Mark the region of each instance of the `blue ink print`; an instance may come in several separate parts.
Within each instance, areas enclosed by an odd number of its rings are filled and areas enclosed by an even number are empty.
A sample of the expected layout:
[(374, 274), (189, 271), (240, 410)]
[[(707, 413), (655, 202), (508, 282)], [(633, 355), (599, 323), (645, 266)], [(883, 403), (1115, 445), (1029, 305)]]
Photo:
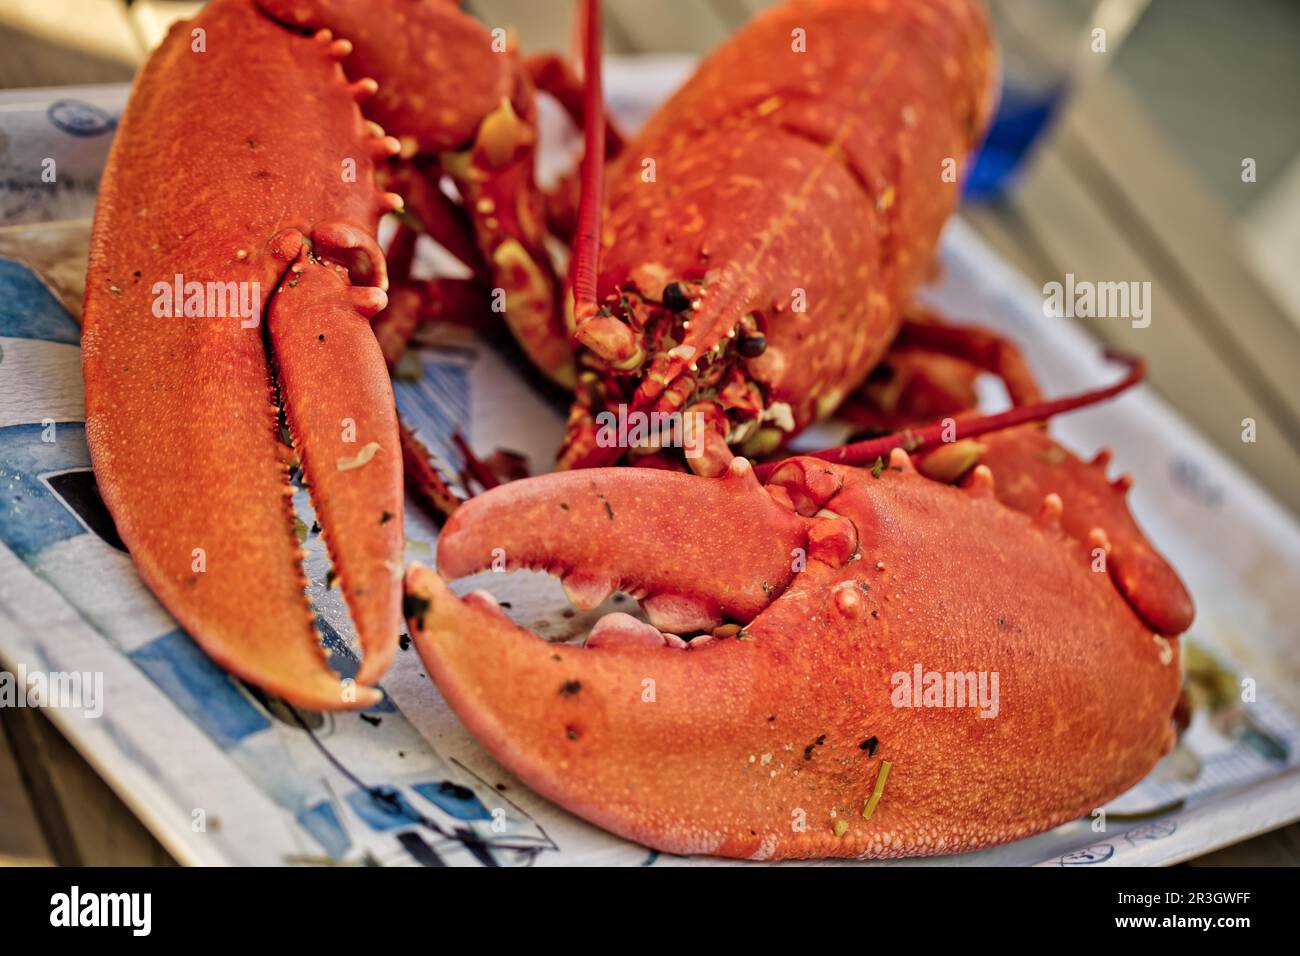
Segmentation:
[(51, 104), (46, 113), (51, 123), (63, 132), (80, 137), (94, 137), (114, 129), (117, 122), (115, 117), (99, 107), (80, 101), (68, 99), (62, 99)]
[(1072, 866), (1089, 865), (1106, 862), (1114, 855), (1114, 847), (1110, 844), (1098, 844), (1068, 853), (1059, 858), (1059, 866)]

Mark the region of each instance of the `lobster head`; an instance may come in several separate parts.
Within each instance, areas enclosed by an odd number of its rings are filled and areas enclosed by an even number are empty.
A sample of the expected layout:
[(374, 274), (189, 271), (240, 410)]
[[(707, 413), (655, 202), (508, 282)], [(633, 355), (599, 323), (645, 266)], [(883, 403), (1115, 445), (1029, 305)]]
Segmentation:
[[(706, 454), (689, 463), (696, 472), (716, 476), (729, 458), (728, 446), (749, 457), (767, 456), (808, 425), (825, 417), (861, 384), (899, 330), (902, 309), (928, 274), (940, 230), (960, 198), (957, 177), (936, 175), (977, 146), (992, 112), (997, 64), (981, 4), (942, 0), (894, 4), (841, 0), (774, 5), (715, 51), (611, 164), (605, 182), (607, 216), (600, 235), (598, 277), (585, 308), (575, 307), (573, 336), (579, 344), (577, 392), (560, 458), (562, 468), (612, 464), (624, 454), (598, 437), (601, 416), (626, 406), (652, 414), (694, 414), (708, 423)], [(649, 445), (630, 449), (631, 457), (659, 453)], [(601, 180), (591, 176), (587, 192), (594, 193)]]

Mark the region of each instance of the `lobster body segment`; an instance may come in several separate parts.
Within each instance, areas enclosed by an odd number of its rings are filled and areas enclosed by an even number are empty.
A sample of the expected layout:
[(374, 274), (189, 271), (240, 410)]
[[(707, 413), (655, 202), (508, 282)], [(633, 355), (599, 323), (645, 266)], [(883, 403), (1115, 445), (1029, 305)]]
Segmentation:
[[(412, 634), (431, 675), (463, 721), (502, 762), (535, 789), (603, 827), (662, 850), (760, 859), (819, 856), (886, 857), (956, 852), (1006, 842), (1084, 815), (1137, 782), (1174, 741), (1171, 719), (1179, 689), (1176, 642), (1151, 634), (1077, 543), (1049, 519), (1035, 520), (999, 503), (986, 483), (960, 490), (919, 476), (900, 451), (879, 474), (802, 458), (784, 464), (764, 490), (801, 527), (802, 566), (756, 616), (689, 642), (665, 633), (657, 642), (622, 620), (598, 625), (586, 647), (547, 644), (513, 623), (481, 592), (461, 602), (434, 574), (417, 566), (407, 573)], [(467, 504), (440, 540), (439, 565), (461, 571), (487, 566), (486, 536), (512, 555), (518, 531), (501, 522), (501, 488)], [(740, 554), (708, 550), (715, 529), (667, 512), (655, 535), (683, 559), (681, 579), (731, 564), (737, 578), (767, 574)], [(566, 565), (582, 531), (558, 504), (567, 497), (553, 475), (517, 483), (509, 507), (548, 508), (553, 564)], [(669, 473), (647, 470), (636, 498), (700, 504), (718, 482), (758, 484), (746, 462), (737, 458), (722, 478), (688, 477), (689, 489), (668, 483)], [(653, 547), (637, 537), (644, 531), (623, 516), (622, 470), (595, 470), (581, 475), (611, 503), (629, 555)]]
[(958, 201), (958, 166), (980, 138), (992, 106), (993, 54), (982, 10), (966, 0), (874, 4), (856, 0), (782, 5), (758, 17), (709, 57), (688, 83), (660, 110), (608, 171), (608, 215), (603, 234), (599, 291), (610, 312), (577, 327), (577, 338), (587, 346), (588, 388), (580, 392), (561, 462), (569, 466), (610, 462), (591, 442), (591, 416), (621, 403), (667, 411), (703, 406), (726, 439), (745, 453), (762, 453), (835, 408), (868, 375), (898, 331), (904, 307), (927, 274), (942, 225)]

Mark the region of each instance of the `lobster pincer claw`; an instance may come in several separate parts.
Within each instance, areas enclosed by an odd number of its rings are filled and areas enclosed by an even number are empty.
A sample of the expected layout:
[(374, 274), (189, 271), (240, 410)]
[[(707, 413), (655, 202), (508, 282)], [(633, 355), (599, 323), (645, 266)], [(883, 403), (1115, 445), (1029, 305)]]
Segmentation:
[[(607, 615), (583, 646), (545, 642), (514, 622), (482, 591), (458, 599), (439, 575), (416, 564), (406, 572), (406, 613), (413, 638), (433, 680), (466, 726), (500, 761), (536, 791), (600, 826), (663, 851), (760, 859), (827, 856), (888, 857), (956, 852), (1006, 842), (1081, 816), (1134, 784), (1171, 745), (1179, 680), (1176, 641), (1151, 634), (1104, 575), (1091, 572), (1086, 551), (1058, 528), (1059, 500), (1038, 520), (1005, 506), (982, 486), (963, 490), (924, 479), (898, 450), (886, 466), (869, 472), (802, 458), (785, 463), (764, 491), (789, 518), (785, 525), (763, 512), (768, 531), (714, 550), (717, 580), (734, 586), (758, 567), (750, 556), (783, 552), (796, 530), (807, 555), (757, 612), (688, 642), (624, 615)], [(661, 521), (618, 543), (597, 528), (624, 507), (631, 519), (672, 509), (667, 500), (699, 505), (722, 480), (647, 470), (608, 518), (598, 500), (582, 518), (600, 542), (580, 543), (579, 529), (547, 524), (558, 565), (574, 551), (678, 549), (685, 556), (674, 587), (696, 572), (719, 521), (700, 512), (696, 529)], [(518, 481), (511, 497), (473, 499), (461, 508), (439, 544), (443, 575), (454, 576), (482, 564), (464, 557), (489, 545), (486, 522), (509, 517), (516, 528), (542, 522), (544, 505), (573, 504), (582, 475), (563, 474)], [(525, 546), (541, 548), (545, 531)]]
[[(366, 318), (384, 305), (385, 265), (374, 236), (377, 219), (400, 201), (375, 187), (372, 162), (400, 147), (366, 122), (357, 105), (374, 84), (349, 80), (339, 64), (352, 47), (325, 31), (309, 36), (288, 30), (245, 0), (218, 0), (172, 33), (144, 67), (117, 134), (101, 188), (87, 278), (83, 343), (87, 441), (100, 491), (146, 585), (207, 653), (230, 672), (295, 704), (322, 710), (368, 706), (381, 698), (372, 684), (392, 657), (401, 623), (402, 473), (394, 404), (383, 358)], [(355, 686), (332, 670), (314, 627), (292, 508), (283, 425), (288, 427), (365, 655)], [(348, 175), (319, 157), (345, 156)], [(201, 157), (176, 148), (177, 143), (202, 143)], [(192, 35), (204, 37), (206, 53), (191, 50)], [(218, 104), (195, 112), (194, 103)]]
[(439, 538), (438, 568), (455, 579), (504, 563), (504, 569), (543, 569), (562, 577), (569, 600), (582, 610), (594, 608), (618, 589), (641, 600), (652, 625), (680, 635), (754, 617), (791, 580), (806, 538), (806, 520), (782, 505), (759, 484), (747, 459), (735, 459), (722, 478), (698, 480), (684, 474), (646, 469), (593, 469), (552, 474), (543, 481), (516, 481), (497, 487), (473, 500), (473, 506), (456, 510)]
[(386, 670), (398, 646), (394, 620), (399, 618), (404, 499), (396, 412), (390, 378), (368, 320), (385, 306), (385, 294), (374, 287), (351, 287), (343, 268), (305, 256), (295, 262), (271, 302), (268, 323), (284, 396), (284, 415), (310, 489), (314, 508), (365, 654), (356, 678), (360, 684), (374, 684)]

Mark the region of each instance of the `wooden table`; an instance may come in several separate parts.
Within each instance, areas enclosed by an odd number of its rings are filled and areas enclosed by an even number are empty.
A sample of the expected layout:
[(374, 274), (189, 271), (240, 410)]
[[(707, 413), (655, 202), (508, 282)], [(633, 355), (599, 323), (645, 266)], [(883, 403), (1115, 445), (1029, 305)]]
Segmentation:
[[(1145, 354), (1151, 362), (1151, 383), (1182, 415), (1293, 509), (1300, 513), (1300, 387), (1300, 327), (1278, 305), (1242, 261), (1223, 209), (1143, 116), (1133, 92), (1111, 73), (1103, 72), (1075, 97), (1051, 140), (1037, 152), (1017, 192), (997, 204), (966, 209), (963, 216), (1036, 285), (1065, 275), (1152, 280), (1160, 319), (1141, 331), (1121, 322), (1088, 327), (1105, 344)], [(170, 856), (39, 711), (3, 709), (0, 717), (0, 861), (97, 864), (167, 864)], [(173, 19), (190, 13), (199, 3), (138, 0), (128, 8), (124, 0), (10, 0), (0, 18), (0, 88), (124, 81)], [(663, 51), (704, 53), (771, 0), (606, 0), (606, 49), (612, 53)], [(567, 49), (571, 37), (566, 0), (467, 0), (466, 7), (490, 25), (514, 26), (526, 49)], [(1300, 824), (1203, 856), (1196, 864), (1297, 865), (1300, 861)], [(1259, 441), (1246, 446), (1240, 438), (1242, 417), (1256, 419)]]

